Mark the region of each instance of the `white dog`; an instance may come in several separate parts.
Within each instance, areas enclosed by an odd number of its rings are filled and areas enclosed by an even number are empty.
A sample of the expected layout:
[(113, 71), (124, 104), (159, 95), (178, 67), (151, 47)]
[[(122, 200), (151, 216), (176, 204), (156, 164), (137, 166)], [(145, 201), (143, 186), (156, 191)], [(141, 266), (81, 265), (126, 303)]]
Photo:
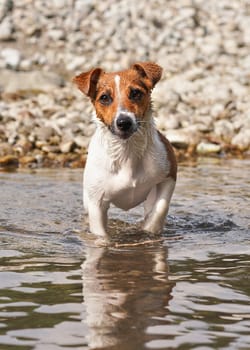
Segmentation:
[(155, 127), (152, 115), (151, 102), (151, 92), (155, 85), (161, 78), (162, 68), (153, 62), (140, 62), (134, 64), (127, 70), (111, 73), (107, 73), (98, 67), (86, 72), (82, 73), (73, 79), (80, 90), (90, 98), (95, 108), (96, 130), (90, 142), (84, 177), (84, 206), (89, 216), (90, 232), (107, 239), (107, 213), (111, 203), (122, 209), (127, 210), (144, 202), (145, 214), (142, 229), (154, 233), (158, 233), (162, 231), (172, 195), (175, 187), (177, 170), (176, 158), (169, 142)]

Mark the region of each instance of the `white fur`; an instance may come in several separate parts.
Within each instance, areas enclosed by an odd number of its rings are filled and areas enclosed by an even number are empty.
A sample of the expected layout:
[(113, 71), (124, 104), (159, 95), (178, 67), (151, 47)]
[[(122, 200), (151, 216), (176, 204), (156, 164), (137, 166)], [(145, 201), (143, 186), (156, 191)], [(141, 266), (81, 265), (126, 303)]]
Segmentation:
[(120, 77), (119, 75), (115, 75), (114, 81), (115, 79), (116, 93), (118, 101), (118, 105), (120, 105), (121, 96), (120, 89)]
[(143, 123), (133, 135), (129, 139), (124, 140), (113, 134), (102, 121), (95, 117), (97, 127), (89, 146), (89, 152), (86, 164), (84, 176), (84, 206), (89, 215), (89, 219), (90, 229), (92, 233), (103, 236), (107, 236), (107, 212), (111, 203), (120, 208), (126, 210), (130, 209), (145, 201), (145, 219), (143, 228), (149, 232), (157, 233), (162, 230), (175, 184), (174, 180), (167, 176), (170, 166), (164, 145), (161, 141), (154, 125), (151, 111), (149, 111)]
[(114, 120), (114, 124), (116, 128), (116, 122), (118, 117), (123, 113), (133, 121), (134, 127), (136, 124), (136, 119), (135, 114), (123, 108), (120, 102), (121, 102), (121, 98), (120, 83), (120, 77), (119, 75), (115, 75), (114, 82), (115, 80), (116, 93), (116, 97), (118, 102), (118, 106)]

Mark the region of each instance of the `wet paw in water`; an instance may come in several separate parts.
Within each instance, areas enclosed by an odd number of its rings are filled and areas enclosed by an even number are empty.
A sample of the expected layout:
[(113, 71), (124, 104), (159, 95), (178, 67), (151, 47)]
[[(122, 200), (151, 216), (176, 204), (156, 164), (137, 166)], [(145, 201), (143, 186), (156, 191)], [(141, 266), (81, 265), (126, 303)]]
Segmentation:
[(105, 246), (118, 247), (125, 247), (143, 245), (148, 245), (156, 243), (164, 240), (164, 237), (162, 235), (158, 235), (152, 234), (148, 232), (143, 231), (140, 227), (140, 223), (136, 223), (132, 224), (118, 219), (109, 219), (109, 225), (108, 230), (109, 234), (108, 238), (104, 240), (106, 242), (104, 243), (102, 238), (95, 241), (96, 244), (105, 244)]

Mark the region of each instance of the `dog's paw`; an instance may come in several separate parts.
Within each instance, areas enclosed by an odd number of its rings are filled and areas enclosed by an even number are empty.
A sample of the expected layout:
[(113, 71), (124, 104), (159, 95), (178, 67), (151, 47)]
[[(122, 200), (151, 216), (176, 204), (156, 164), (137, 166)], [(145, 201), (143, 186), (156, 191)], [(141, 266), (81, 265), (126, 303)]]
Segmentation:
[(160, 223), (154, 222), (144, 221), (142, 224), (141, 229), (144, 231), (154, 235), (160, 235), (162, 233), (163, 229), (163, 225), (159, 224)]

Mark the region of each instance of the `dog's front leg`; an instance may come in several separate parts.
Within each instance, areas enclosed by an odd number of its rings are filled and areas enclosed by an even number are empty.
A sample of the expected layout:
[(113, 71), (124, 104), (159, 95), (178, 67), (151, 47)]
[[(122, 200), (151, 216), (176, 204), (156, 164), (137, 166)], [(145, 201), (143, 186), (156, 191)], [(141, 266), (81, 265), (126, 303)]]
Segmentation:
[(146, 200), (144, 205), (145, 215), (145, 219), (143, 225), (143, 230), (156, 234), (162, 232), (165, 221), (166, 216), (168, 212), (170, 202), (175, 186), (175, 180), (170, 177), (163, 182), (156, 185), (150, 192)]
[(107, 236), (107, 212), (109, 207), (109, 203), (98, 202), (98, 203), (91, 201), (88, 202), (88, 207), (89, 225), (91, 233), (95, 234), (104, 238), (108, 237)]

